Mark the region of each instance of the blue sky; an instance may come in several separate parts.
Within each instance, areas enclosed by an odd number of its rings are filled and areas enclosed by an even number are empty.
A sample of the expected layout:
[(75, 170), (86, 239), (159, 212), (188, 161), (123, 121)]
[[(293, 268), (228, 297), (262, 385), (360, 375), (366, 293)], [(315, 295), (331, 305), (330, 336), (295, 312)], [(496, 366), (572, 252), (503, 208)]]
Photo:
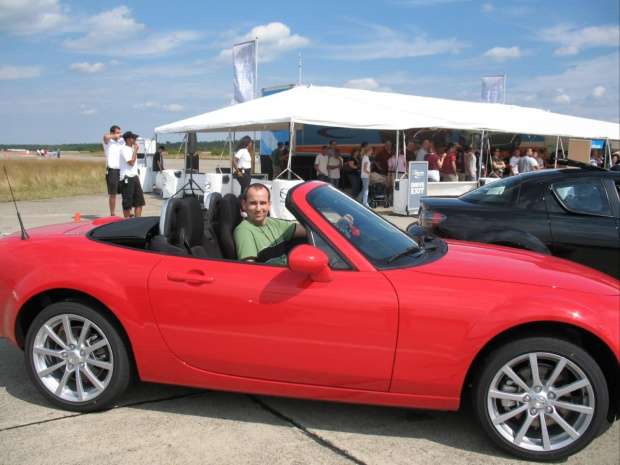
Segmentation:
[(620, 122), (620, 17), (618, 0), (500, 0), (490, 1), (462, 0), (307, 1), (227, 2), (208, 0), (165, 1), (159, 0), (125, 0), (101, 2), (79, 0), (0, 0), (0, 144), (45, 144), (98, 142), (113, 123), (149, 138), (158, 126), (227, 106), (232, 99), (232, 45), (259, 37), (259, 88), (298, 83), (298, 54), (302, 55), (302, 84), (347, 87), (471, 101), (481, 100), (481, 76), (507, 73), (507, 104), (535, 107), (571, 115)]

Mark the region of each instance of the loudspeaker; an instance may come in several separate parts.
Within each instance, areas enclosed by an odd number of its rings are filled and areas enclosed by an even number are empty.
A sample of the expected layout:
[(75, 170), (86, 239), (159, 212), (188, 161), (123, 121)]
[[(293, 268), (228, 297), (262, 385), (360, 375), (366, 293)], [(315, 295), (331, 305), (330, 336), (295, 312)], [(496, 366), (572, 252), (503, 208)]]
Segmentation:
[(197, 136), (195, 132), (190, 132), (192, 133), (187, 133), (187, 150), (188, 154), (195, 154), (197, 150)]

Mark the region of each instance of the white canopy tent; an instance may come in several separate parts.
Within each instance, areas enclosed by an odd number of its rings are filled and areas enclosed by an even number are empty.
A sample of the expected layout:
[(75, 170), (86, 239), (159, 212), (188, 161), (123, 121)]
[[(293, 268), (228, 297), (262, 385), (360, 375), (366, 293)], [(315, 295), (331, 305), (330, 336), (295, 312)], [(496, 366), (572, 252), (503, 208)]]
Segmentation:
[(436, 128), (478, 130), (591, 139), (620, 140), (620, 124), (558, 114), (532, 108), (507, 105), (458, 101), (353, 89), (313, 86), (302, 86), (285, 91), (155, 128), (155, 134), (194, 132), (250, 131), (299, 129), (303, 124), (361, 129), (405, 130), (412, 128)]

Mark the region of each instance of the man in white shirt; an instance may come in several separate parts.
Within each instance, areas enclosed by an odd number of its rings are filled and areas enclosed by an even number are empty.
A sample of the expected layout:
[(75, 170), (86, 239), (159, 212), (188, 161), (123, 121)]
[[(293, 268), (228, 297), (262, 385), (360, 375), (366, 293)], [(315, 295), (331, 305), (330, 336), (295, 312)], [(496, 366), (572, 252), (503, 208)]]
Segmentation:
[(425, 161), (425, 158), (423, 158), (427, 155), (431, 144), (430, 140), (426, 139), (422, 142), (422, 144), (416, 156), (416, 161)]
[(519, 170), (518, 165), (520, 157), (520, 150), (516, 149), (513, 152), (513, 154), (509, 160), (509, 167), (511, 174), (511, 175), (515, 175), (519, 174)]
[(144, 197), (140, 182), (137, 162), (137, 157), (138, 145), (136, 140), (139, 136), (129, 131), (123, 134), (123, 138), (125, 141), (125, 145), (121, 147), (120, 156), (120, 175), (123, 213), (125, 218), (133, 217), (132, 208), (134, 209), (135, 217), (140, 217), (142, 208), (145, 204)]
[(108, 190), (110, 212), (111, 216), (115, 216), (116, 197), (120, 191), (120, 149), (125, 143), (122, 137), (120, 127), (115, 125), (110, 128), (110, 133), (103, 135), (103, 145), (106, 158), (106, 183)]
[(328, 149), (329, 148), (327, 145), (323, 145), (320, 153), (316, 157), (314, 167), (317, 173), (317, 179), (323, 181), (328, 181), (328, 161), (329, 159), (327, 155)]
[(518, 165), (518, 172), (521, 173), (537, 170), (541, 168), (534, 157), (532, 155), (532, 149), (528, 148), (525, 153), (524, 156), (519, 158)]

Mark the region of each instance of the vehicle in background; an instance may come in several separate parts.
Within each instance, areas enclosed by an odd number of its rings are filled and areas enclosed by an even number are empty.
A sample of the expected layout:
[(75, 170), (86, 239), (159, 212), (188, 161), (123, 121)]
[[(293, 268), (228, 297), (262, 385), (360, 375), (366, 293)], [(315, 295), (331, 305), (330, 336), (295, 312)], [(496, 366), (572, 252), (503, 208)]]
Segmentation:
[(418, 216), (418, 226), (423, 232), (417, 231), (415, 225), (410, 231), (417, 235), (425, 233), (444, 238), (509, 246), (561, 257), (602, 271), (616, 278), (620, 278), (620, 204), (619, 199), (620, 173), (583, 165), (581, 169), (540, 170), (509, 177), (486, 185), (455, 198), (431, 197), (422, 198)]

